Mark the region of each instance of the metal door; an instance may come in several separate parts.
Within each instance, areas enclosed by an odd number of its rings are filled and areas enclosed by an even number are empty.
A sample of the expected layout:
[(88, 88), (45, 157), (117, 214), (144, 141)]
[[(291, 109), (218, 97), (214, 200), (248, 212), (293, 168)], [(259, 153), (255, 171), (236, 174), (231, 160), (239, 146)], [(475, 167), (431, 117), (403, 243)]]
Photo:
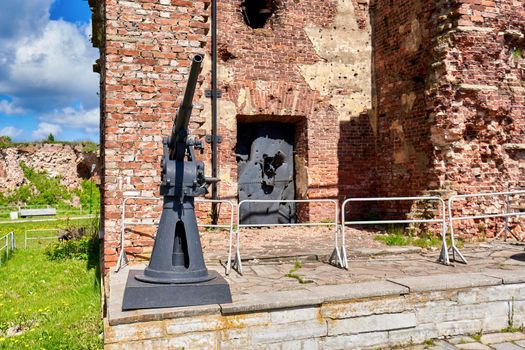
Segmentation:
[[(293, 124), (267, 123), (239, 123), (238, 128), (237, 148), (236, 152), (238, 168), (238, 189), (239, 201), (246, 200), (293, 200), (295, 196), (294, 171), (294, 128)], [(242, 224), (264, 224), (287, 223), (295, 222), (296, 210), (294, 203), (246, 203), (241, 206), (240, 219)]]

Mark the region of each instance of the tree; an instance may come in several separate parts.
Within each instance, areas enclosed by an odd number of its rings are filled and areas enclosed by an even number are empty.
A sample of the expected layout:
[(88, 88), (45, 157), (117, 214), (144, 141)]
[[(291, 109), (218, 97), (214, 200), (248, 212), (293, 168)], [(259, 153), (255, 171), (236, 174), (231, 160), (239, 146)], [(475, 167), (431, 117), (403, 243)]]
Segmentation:
[(49, 143), (55, 142), (55, 138), (53, 134), (51, 133), (50, 133), (47, 138), (47, 142), (51, 142)]
[(12, 139), (8, 136), (0, 136), (0, 148), (4, 148), (11, 147), (12, 145)]

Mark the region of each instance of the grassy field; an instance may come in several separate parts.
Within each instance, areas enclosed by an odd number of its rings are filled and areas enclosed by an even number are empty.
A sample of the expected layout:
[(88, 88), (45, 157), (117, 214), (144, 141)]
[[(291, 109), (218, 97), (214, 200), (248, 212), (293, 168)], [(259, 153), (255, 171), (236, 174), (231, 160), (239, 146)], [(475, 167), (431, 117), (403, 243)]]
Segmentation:
[[(23, 248), (24, 238), (25, 231), (36, 230), (63, 229), (73, 226), (76, 227), (92, 227), (93, 225), (97, 226), (97, 223), (90, 219), (74, 220), (69, 220), (65, 219), (63, 220), (52, 221), (46, 222), (32, 222), (18, 223), (14, 222), (9, 224), (4, 224), (0, 225), (0, 237), (10, 232), (14, 232), (16, 243), (18, 247)], [(40, 242), (42, 243), (42, 247), (50, 241)]]
[[(43, 248), (53, 240), (41, 241), (32, 249), (19, 248), (7, 262), (0, 267), (0, 349), (102, 349), (102, 341), (100, 336), (102, 329), (100, 310), (100, 282), (98, 278), (97, 257), (84, 260), (65, 259), (61, 260), (50, 260)], [(63, 228), (73, 225), (88, 226), (97, 224), (87, 220), (77, 222), (56, 222), (13, 224), (0, 226), (0, 236), (14, 230), (18, 247), (23, 247), (23, 235), (26, 230), (37, 229)]]

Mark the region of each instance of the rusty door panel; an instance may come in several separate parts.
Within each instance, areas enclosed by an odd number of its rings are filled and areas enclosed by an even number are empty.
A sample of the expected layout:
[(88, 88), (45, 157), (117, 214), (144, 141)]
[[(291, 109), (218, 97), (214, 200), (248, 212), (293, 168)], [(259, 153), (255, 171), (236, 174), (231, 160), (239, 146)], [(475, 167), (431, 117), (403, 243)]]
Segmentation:
[[(290, 124), (268, 123), (239, 123), (238, 130), (237, 149), (236, 153), (238, 166), (238, 189), (239, 201), (250, 199), (268, 200), (295, 199), (294, 166), (294, 126)], [(266, 224), (295, 222), (296, 210), (294, 203), (248, 203), (241, 206), (240, 216), (242, 224)]]

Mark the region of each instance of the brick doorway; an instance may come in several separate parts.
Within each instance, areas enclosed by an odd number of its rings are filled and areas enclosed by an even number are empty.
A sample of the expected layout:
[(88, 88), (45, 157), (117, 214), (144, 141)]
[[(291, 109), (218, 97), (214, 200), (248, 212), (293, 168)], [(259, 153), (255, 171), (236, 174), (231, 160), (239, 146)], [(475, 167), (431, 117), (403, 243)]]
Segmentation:
[[(238, 171), (238, 201), (249, 200), (295, 200), (295, 166), (294, 161), (295, 139), (295, 125), (291, 123), (265, 122), (247, 123), (239, 122), (237, 126), (237, 136), (236, 155)], [(261, 224), (292, 223), (296, 221), (296, 207), (294, 203), (247, 203), (241, 206), (240, 216), (242, 224)]]

